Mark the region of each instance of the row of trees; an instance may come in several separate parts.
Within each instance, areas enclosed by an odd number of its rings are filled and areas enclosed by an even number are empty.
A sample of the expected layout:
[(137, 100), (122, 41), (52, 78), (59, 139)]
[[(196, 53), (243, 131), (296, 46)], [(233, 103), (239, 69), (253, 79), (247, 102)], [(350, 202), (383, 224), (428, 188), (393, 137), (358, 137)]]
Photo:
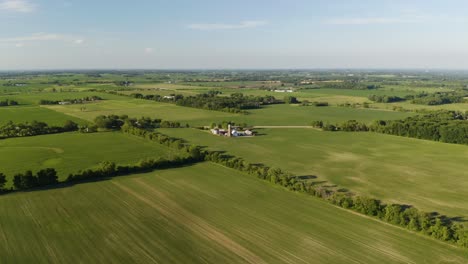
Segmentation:
[(438, 141), (449, 143), (462, 144), (468, 144), (468, 116), (459, 112), (453, 111), (438, 111), (430, 113), (411, 117), (401, 120), (376, 121), (370, 126), (370, 130), (376, 132), (401, 136)]
[(352, 209), (363, 214), (375, 217), (392, 224), (401, 226), (413, 231), (419, 232), (439, 240), (454, 242), (464, 247), (468, 247), (468, 230), (463, 224), (453, 221), (446, 217), (423, 212), (413, 207), (397, 204), (391, 204), (387, 205), (383, 204), (378, 200), (370, 198), (358, 196), (354, 197), (346, 193), (335, 192), (325, 197), (330, 201), (335, 204), (344, 208)]
[(189, 145), (179, 139), (172, 138), (162, 134), (148, 131), (134, 127), (123, 132), (146, 138), (172, 147), (189, 149), (195, 149), (198, 160), (204, 160), (214, 162), (244, 172), (248, 173), (268, 182), (282, 186), (292, 191), (303, 192), (326, 200), (338, 206), (348, 209), (370, 216), (375, 217), (392, 224), (401, 226), (417, 232), (428, 235), (436, 239), (457, 243), (461, 246), (468, 247), (468, 229), (462, 224), (453, 222), (450, 218), (427, 213), (420, 211), (413, 207), (396, 204), (383, 204), (379, 200), (367, 197), (354, 195), (349, 192), (339, 191), (301, 178), (278, 168), (272, 168), (259, 164), (254, 164), (247, 162), (241, 158), (224, 154), (217, 151), (203, 150), (199, 147)]
[(41, 170), (34, 174), (29, 170), (24, 173), (19, 173), (13, 176), (13, 185), (16, 190), (23, 190), (37, 187), (41, 187), (56, 184), (58, 183), (58, 178), (56, 170), (52, 168), (48, 168)]
[(406, 100), (405, 98), (400, 97), (396, 96), (382, 95), (369, 95), (368, 98), (369, 100), (380, 103), (389, 103), (398, 102)]
[[(59, 183), (56, 170), (52, 168), (47, 168), (39, 171), (35, 174), (29, 170), (24, 173), (18, 173), (13, 176), (13, 188), (16, 190), (23, 190), (32, 188), (37, 187), (41, 187)], [(4, 192), (8, 190), (5, 188), (8, 181), (6, 176), (4, 173), (0, 173), (0, 192)]]
[[(66, 183), (70, 183), (88, 180), (102, 179), (108, 177), (112, 177), (152, 171), (156, 169), (164, 169), (182, 166), (198, 162), (201, 156), (198, 153), (186, 151), (190, 153), (195, 153), (195, 155), (186, 155), (183, 157), (177, 156), (170, 159), (165, 159), (161, 158), (157, 159), (148, 159), (141, 161), (134, 165), (129, 165), (119, 166), (112, 162), (107, 161), (100, 163), (98, 167), (94, 169), (88, 169), (74, 174), (70, 174), (64, 182)], [(60, 183), (58, 179), (57, 171), (53, 168), (47, 168), (39, 171), (35, 174), (30, 170), (29, 170), (24, 173), (18, 173), (13, 176), (13, 188), (9, 190), (26, 190), (34, 188), (56, 185)], [(8, 181), (6, 175), (0, 172), (0, 191), (7, 191), (5, 187)]]
[(19, 104), (17, 101), (9, 99), (4, 99), (6, 100), (0, 100), (0, 107), (11, 106), (15, 106)]
[(323, 129), (325, 131), (339, 131), (354, 132), (369, 131), (400, 136), (437, 141), (459, 144), (468, 144), (468, 116), (462, 113), (454, 111), (438, 111), (430, 113), (411, 117), (401, 120), (378, 120), (369, 125), (359, 122), (355, 120), (351, 120), (338, 124), (325, 123), (319, 120), (312, 122), (312, 126)]
[(48, 134), (61, 133), (65, 132), (78, 131), (78, 124), (68, 119), (63, 126), (49, 126), (47, 123), (35, 121), (24, 123), (14, 123), (10, 121), (2, 126), (0, 126), (0, 138), (22, 137), (39, 135)]
[(413, 104), (434, 105), (450, 104), (455, 103), (461, 103), (465, 101), (464, 97), (468, 94), (456, 92), (437, 92), (435, 93), (421, 93), (417, 95), (413, 96), (407, 96), (407, 99), (411, 101)]
[(131, 118), (126, 115), (107, 115), (109, 116), (100, 115), (95, 118), (94, 122), (97, 128), (111, 130), (118, 130), (125, 126), (129, 126), (136, 127), (144, 129), (167, 128), (175, 128), (186, 127), (189, 125), (182, 126), (180, 122), (176, 122), (159, 119), (154, 119), (147, 117), (135, 118)]
[(191, 164), (195, 163), (199, 161), (196, 156), (190, 156), (183, 157), (177, 156), (170, 159), (159, 158), (157, 159), (148, 159), (141, 161), (134, 165), (117, 165), (113, 162), (106, 161), (99, 164), (98, 168), (80, 171), (74, 174), (69, 174), (65, 182), (71, 183), (76, 182), (100, 179), (111, 177), (128, 175), (132, 174), (149, 172), (154, 170), (161, 169), (173, 168)]
[(84, 103), (96, 101), (103, 100), (101, 97), (97, 96), (89, 96), (85, 97), (76, 99), (69, 99), (57, 100), (53, 100), (43, 99), (39, 101), (39, 104), (42, 105), (57, 105), (63, 102), (70, 104), (82, 104)]
[(320, 120), (316, 120), (311, 123), (313, 127), (321, 129), (325, 131), (341, 131), (352, 132), (365, 131), (369, 131), (369, 127), (365, 124), (359, 122), (355, 120), (351, 120), (338, 124), (324, 123), (324, 122)]

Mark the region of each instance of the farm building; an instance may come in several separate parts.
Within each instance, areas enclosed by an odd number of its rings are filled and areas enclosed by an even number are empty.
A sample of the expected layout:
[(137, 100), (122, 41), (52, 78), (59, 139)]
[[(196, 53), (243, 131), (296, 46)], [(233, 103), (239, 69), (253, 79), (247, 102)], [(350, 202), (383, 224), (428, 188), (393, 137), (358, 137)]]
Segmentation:
[(246, 129), (244, 130), (237, 126), (233, 126), (229, 125), (227, 130), (225, 129), (221, 129), (215, 128), (210, 130), (213, 135), (225, 136), (230, 137), (252, 136), (254, 136), (254, 134), (252, 130)]
[(274, 92), (283, 93), (290, 93), (295, 92), (291, 89), (276, 89), (278, 90), (274, 90)]

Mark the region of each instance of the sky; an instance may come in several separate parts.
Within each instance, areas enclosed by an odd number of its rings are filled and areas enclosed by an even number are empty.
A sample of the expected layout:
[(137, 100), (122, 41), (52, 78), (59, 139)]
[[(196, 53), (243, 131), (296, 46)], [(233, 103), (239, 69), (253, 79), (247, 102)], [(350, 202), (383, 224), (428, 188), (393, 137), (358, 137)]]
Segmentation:
[(0, 0), (0, 70), (81, 69), (331, 69), (375, 69), (468, 69), (468, 0), (404, 0), (247, 0), (93, 0)]

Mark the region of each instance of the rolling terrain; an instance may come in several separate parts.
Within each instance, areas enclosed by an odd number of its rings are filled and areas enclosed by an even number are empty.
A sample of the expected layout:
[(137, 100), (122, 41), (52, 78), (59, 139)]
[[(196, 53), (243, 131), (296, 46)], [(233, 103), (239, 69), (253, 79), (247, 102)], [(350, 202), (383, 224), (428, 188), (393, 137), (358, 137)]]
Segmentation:
[(260, 136), (249, 138), (229, 138), (214, 136), (206, 131), (191, 129), (161, 129), (162, 133), (185, 139), (191, 143), (217, 150), (222, 150), (245, 159), (252, 163), (263, 163), (268, 166), (278, 167), (299, 175), (315, 175), (318, 181), (325, 181), (329, 184), (336, 184), (340, 188), (346, 188), (354, 192), (372, 196), (386, 201), (412, 205), (429, 212), (435, 211), (452, 216), (468, 217), (468, 206), (465, 202), (468, 198), (464, 191), (468, 186), (468, 166), (465, 161), (468, 151), (465, 146), (364, 132), (353, 133), (349, 132), (326, 132), (309, 129), (260, 129)]
[(81, 184), (64, 188), (0, 196), (0, 209), (5, 217), (0, 218), (1, 233), (0, 240), (0, 261), (6, 263), (16, 262), (53, 263), (75, 262), (152, 263), (217, 263), (221, 262), (238, 263), (467, 263), (468, 251), (424, 237), (390, 225), (340, 209), (313, 197), (289, 192), (233, 170), (209, 163), (155, 172), (142, 175), (121, 177), (105, 181)]

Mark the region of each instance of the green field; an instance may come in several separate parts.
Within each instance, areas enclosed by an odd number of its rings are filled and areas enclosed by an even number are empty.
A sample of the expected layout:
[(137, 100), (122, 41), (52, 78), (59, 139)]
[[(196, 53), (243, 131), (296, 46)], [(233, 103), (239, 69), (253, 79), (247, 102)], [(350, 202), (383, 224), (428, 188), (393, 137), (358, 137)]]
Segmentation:
[(137, 176), (120, 177), (107, 181), (81, 184), (68, 188), (0, 196), (0, 209), (5, 217), (1, 217), (0, 259), (2, 263), (123, 263), (467, 263), (468, 251), (451, 246), (402, 229), (337, 208), (314, 197), (289, 192), (232, 170), (214, 164), (206, 163), (184, 168), (165, 170)]
[(214, 136), (207, 132), (194, 129), (181, 129), (177, 130), (161, 129), (162, 133), (186, 139), (192, 143), (213, 149), (226, 151), (253, 163), (263, 163), (270, 166), (279, 167), (299, 175), (318, 175), (318, 181), (326, 181), (330, 184), (336, 184), (351, 191), (382, 199), (387, 202), (395, 202), (412, 205), (429, 212), (435, 211), (453, 216), (460, 216), (468, 218), (468, 195), (465, 191), (468, 187), (468, 165), (466, 161), (468, 150), (466, 146), (371, 133), (325, 132), (308, 129), (263, 129), (258, 131), (265, 135), (249, 138), (227, 138)]
[(222, 112), (177, 106), (172, 104), (162, 103), (145, 100), (133, 99), (129, 99), (126, 101), (108, 100), (97, 103), (86, 105), (86, 110), (82, 110), (81, 105), (51, 106), (47, 108), (75, 117), (91, 121), (98, 115), (120, 114), (126, 114), (132, 117), (148, 116), (154, 118), (161, 118), (165, 120), (178, 121), (184, 123), (188, 123), (193, 126), (199, 126), (208, 125), (214, 122), (230, 121), (243, 122), (253, 125), (309, 125), (314, 120), (323, 120), (331, 122), (341, 122), (353, 119), (365, 122), (369, 122), (379, 119), (401, 119), (413, 114), (407, 113), (369, 109), (360, 109), (340, 107), (305, 107), (294, 105), (278, 105), (266, 106), (260, 109), (250, 110), (248, 115), (234, 114)]
[(10, 121), (17, 123), (21, 123), (35, 121), (33, 120), (44, 122), (50, 125), (63, 126), (66, 120), (71, 120), (79, 124), (83, 124), (87, 123), (85, 120), (58, 112), (45, 108), (37, 106), (10, 106), (6, 107), (0, 107), (0, 126)]
[(193, 108), (182, 107), (166, 103), (161, 103), (145, 100), (126, 98), (128, 97), (121, 97), (127, 100), (108, 100), (97, 103), (87, 105), (85, 110), (81, 109), (80, 105), (70, 105), (48, 106), (48, 108), (68, 115), (87, 120), (92, 121), (96, 116), (113, 114), (118, 115), (127, 115), (131, 117), (143, 117), (160, 118), (165, 120), (178, 121), (185, 123), (189, 123), (192, 125), (204, 125), (212, 119), (219, 120), (225, 120), (236, 115), (222, 112), (205, 110)]
[[(12, 179), (15, 174), (49, 168), (57, 169), (59, 180), (64, 181), (69, 174), (96, 167), (105, 160), (121, 165), (130, 165), (149, 158), (165, 158), (175, 162), (174, 157), (188, 154), (144, 138), (117, 132), (124, 118), (111, 122), (98, 122), (100, 132), (87, 134), (76, 132), (4, 139), (0, 139), (0, 172), (7, 175), (8, 181), (0, 198), (0, 263), (416, 263), (468, 263), (468, 250), (388, 223), (392, 212), (384, 211), (385, 217), (372, 218), (334, 206), (323, 199), (291, 191), (214, 163), (206, 162), (147, 173), (102, 179), (101, 175), (89, 175), (88, 182), (61, 183), (44, 187), (38, 178), (19, 177), (12, 194)], [(434, 106), (416, 105), (409, 102), (375, 103), (368, 99), (369, 95), (405, 96), (429, 93), (455, 91), (459, 94), (467, 92), (468, 76), (445, 73), (310, 71), (130, 71), (109, 71), (0, 73), (0, 101), (7, 99), (19, 101), (20, 106), (0, 106), (0, 127), (8, 121), (19, 122), (43, 121), (52, 126), (63, 126), (68, 119), (83, 125), (93, 124), (96, 117), (102, 115), (126, 115), (137, 118), (146, 117), (178, 122), (195, 127), (228, 121), (269, 128), (256, 128), (258, 135), (254, 137), (226, 138), (193, 128), (159, 129), (155, 131), (207, 148), (240, 157), (252, 164), (262, 164), (306, 177), (307, 181), (337, 191), (376, 198), (387, 204), (396, 203), (446, 215), (454, 221), (468, 220), (468, 146), (364, 132), (325, 132), (310, 127), (313, 121), (335, 124), (351, 120), (367, 123), (377, 120), (396, 120), (416, 115), (417, 110), (468, 110), (468, 102)], [(299, 101), (328, 102), (328, 107), (304, 106), (297, 104), (273, 104), (239, 114), (186, 107), (108, 93), (130, 94), (134, 93), (191, 96), (215, 90), (222, 92), (219, 96), (241, 93), (246, 96), (272, 96), (285, 101), (285, 96), (295, 96)], [(443, 230), (435, 220), (428, 232), (431, 236), (462, 242), (455, 227)], [(40, 100), (80, 99), (89, 96), (99, 96), (105, 100), (69, 105), (39, 105)], [(200, 107), (242, 107), (242, 102), (232, 103), (198, 100)], [(133, 126), (153, 129), (155, 123), (137, 121)], [(278, 93), (273, 89), (294, 89), (293, 93)]]
[[(74, 92), (41, 92), (27, 93), (23, 93), (12, 95), (0, 95), (0, 100), (10, 99), (18, 101), (20, 105), (38, 105), (41, 100), (45, 99), (49, 100), (58, 101), (68, 99), (80, 99), (85, 97), (98, 96), (106, 100), (110, 99), (115, 100), (120, 100), (125, 99), (121, 97), (121, 96), (98, 92), (91, 92), (85, 91), (81, 92), (78, 91)], [(78, 106), (86, 106), (89, 104), (80, 104)]]
[(121, 164), (132, 164), (149, 157), (151, 158), (164, 157), (178, 154), (173, 150), (156, 143), (150, 142), (146, 140), (116, 132), (110, 132), (106, 133), (83, 134), (79, 133), (68, 133), (21, 138), (15, 138), (0, 140), (0, 155), (2, 158), (0, 171), (11, 177), (15, 173), (31, 170), (35, 171), (49, 167), (54, 168), (58, 171), (60, 179), (65, 179), (69, 173), (74, 173), (81, 170), (93, 167), (103, 161), (111, 161)]

